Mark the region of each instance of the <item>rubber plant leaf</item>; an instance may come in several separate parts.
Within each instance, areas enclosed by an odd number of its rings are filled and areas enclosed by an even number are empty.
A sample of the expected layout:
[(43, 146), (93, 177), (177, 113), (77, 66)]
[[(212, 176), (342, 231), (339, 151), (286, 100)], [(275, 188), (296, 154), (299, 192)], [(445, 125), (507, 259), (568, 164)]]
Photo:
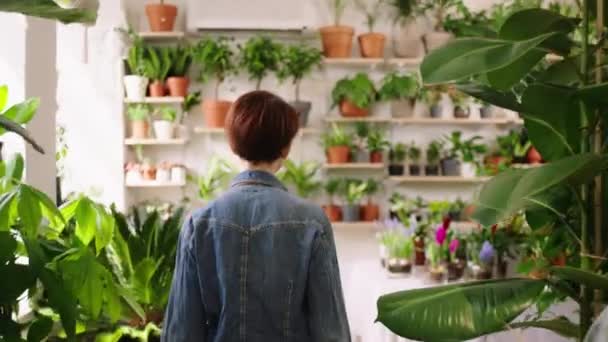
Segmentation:
[[(98, 0), (84, 0), (85, 6), (66, 6), (76, 1), (57, 0), (56, 2), (51, 0), (4, 0), (0, 2), (0, 12), (9, 12), (20, 13), (25, 15), (44, 18), (59, 21), (66, 24), (73, 23), (80, 23), (93, 24), (96, 22), (99, 3)], [(60, 3), (67, 8), (62, 8), (59, 4)], [(83, 1), (78, 1), (78, 3), (82, 3)]]

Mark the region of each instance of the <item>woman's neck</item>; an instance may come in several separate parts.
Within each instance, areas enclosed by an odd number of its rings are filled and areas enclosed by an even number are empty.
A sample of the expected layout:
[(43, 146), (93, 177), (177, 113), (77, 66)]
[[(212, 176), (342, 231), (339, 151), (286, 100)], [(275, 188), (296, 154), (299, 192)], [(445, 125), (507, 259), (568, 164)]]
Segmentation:
[(264, 171), (269, 173), (274, 174), (280, 169), (282, 165), (282, 160), (278, 160), (270, 163), (247, 163), (247, 169), (253, 171)]

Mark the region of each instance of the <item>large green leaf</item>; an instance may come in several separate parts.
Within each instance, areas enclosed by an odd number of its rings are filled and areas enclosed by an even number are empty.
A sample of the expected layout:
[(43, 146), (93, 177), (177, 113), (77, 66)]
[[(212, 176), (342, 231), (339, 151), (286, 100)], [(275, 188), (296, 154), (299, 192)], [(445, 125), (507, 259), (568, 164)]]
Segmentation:
[(47, 338), (51, 331), (53, 327), (53, 321), (50, 317), (40, 316), (29, 326), (27, 336), (27, 342), (38, 342), (43, 341)]
[(0, 231), (8, 231), (15, 222), (17, 216), (17, 202), (15, 199), (17, 195), (17, 192), (11, 191), (0, 196)]
[(100, 205), (96, 205), (97, 209), (97, 213), (99, 217), (99, 220), (97, 228), (97, 232), (95, 236), (95, 245), (97, 254), (111, 242), (114, 231), (115, 223), (112, 215), (110, 215), (104, 207)]
[(59, 261), (58, 262), (58, 268), (62, 277), (71, 290), (76, 296), (79, 302), (86, 311), (94, 318), (98, 317), (101, 312), (104, 296), (106, 290), (106, 272), (105, 268), (97, 262), (93, 253), (87, 248), (83, 248), (80, 252), (74, 253)]
[[(19, 124), (27, 124), (35, 115), (41, 101), (37, 98), (30, 98), (23, 102), (17, 104), (11, 107), (2, 114), (5, 118)], [(0, 134), (3, 134), (6, 130), (0, 129)]]
[(608, 167), (608, 157), (604, 155), (580, 154), (550, 163), (534, 169), (522, 170), (508, 170), (494, 177), (484, 185), (479, 195), (478, 205), (473, 217), (484, 226), (489, 226), (496, 223), (520, 210), (538, 206), (540, 202), (547, 203), (546, 197), (547, 191), (554, 190), (556, 186), (577, 185), (588, 182), (594, 176)]
[(530, 72), (530, 70), (542, 60), (546, 54), (546, 52), (541, 50), (532, 50), (513, 62), (498, 69), (488, 72), (486, 76), (489, 83), (495, 88), (499, 90), (507, 90), (512, 88), (515, 84), (519, 83), (522, 78)]
[(569, 338), (579, 338), (579, 331), (580, 327), (576, 324), (575, 324), (565, 317), (561, 316), (550, 320), (543, 320), (511, 323), (509, 326), (511, 328), (540, 328), (549, 330), (554, 332), (564, 337)]
[(461, 341), (506, 329), (506, 325), (534, 303), (537, 297), (545, 287), (545, 283), (541, 281), (525, 279), (508, 279), (458, 284), (406, 291), (384, 295), (378, 299), (378, 320), (397, 335), (410, 339), (425, 341)]
[(479, 38), (470, 38), (458, 39), (430, 53), (424, 60), (421, 66), (421, 73), (425, 84), (439, 84), (462, 80), (472, 76), (494, 71), (516, 63), (530, 54), (536, 54), (537, 47), (546, 40), (555, 34), (551, 32), (523, 41), (510, 41)]
[(0, 277), (3, 279), (0, 283), (0, 304), (5, 305), (13, 305), (17, 303), (20, 295), (24, 293), (27, 289), (32, 287), (35, 284), (36, 278), (27, 265), (11, 264), (6, 265), (0, 265)]
[(60, 7), (54, 2), (50, 0), (2, 0), (0, 3), (0, 12), (14, 12), (32, 16), (58, 20), (64, 23), (95, 23), (97, 16), (97, 9), (65, 9)]
[(21, 154), (15, 154), (6, 164), (6, 169), (5, 173), (6, 177), (9, 177), (16, 180), (21, 180), (23, 176), (24, 166), (24, 160)]
[(18, 210), (22, 226), (25, 234), (28, 238), (32, 238), (36, 236), (42, 220), (42, 212), (39, 203), (30, 187), (23, 185), (21, 185), (19, 189), (18, 198)]
[(561, 267), (553, 267), (550, 269), (553, 274), (558, 277), (562, 279), (572, 281), (579, 284), (596, 289), (604, 290), (608, 290), (608, 277), (594, 272), (572, 267), (566, 266)]
[(0, 267), (6, 263), (14, 258), (14, 254), (17, 248), (17, 242), (13, 236), (8, 232), (4, 231), (0, 231)]
[(74, 217), (76, 222), (76, 235), (84, 245), (88, 245), (95, 237), (96, 230), (99, 223), (97, 211), (93, 202), (87, 198), (83, 197), (79, 202), (77, 207), (75, 213)]
[(455, 88), (473, 97), (493, 105), (518, 112), (522, 112), (523, 108), (517, 99), (514, 93), (510, 91), (504, 92), (496, 90), (484, 85), (478, 84), (458, 84)]
[(0, 112), (2, 112), (6, 105), (8, 100), (8, 88), (6, 85), (2, 85), (1, 87), (0, 85)]
[(596, 106), (599, 107), (608, 105), (608, 97), (605, 96), (608, 91), (608, 82), (606, 83), (596, 84), (580, 88), (575, 94), (577, 98)]
[(135, 266), (134, 271), (134, 279), (133, 283), (135, 286), (134, 290), (135, 290), (140, 302), (147, 304), (151, 304), (155, 298), (153, 298), (153, 293), (151, 281), (154, 275), (158, 268), (158, 261), (150, 258), (145, 258)]

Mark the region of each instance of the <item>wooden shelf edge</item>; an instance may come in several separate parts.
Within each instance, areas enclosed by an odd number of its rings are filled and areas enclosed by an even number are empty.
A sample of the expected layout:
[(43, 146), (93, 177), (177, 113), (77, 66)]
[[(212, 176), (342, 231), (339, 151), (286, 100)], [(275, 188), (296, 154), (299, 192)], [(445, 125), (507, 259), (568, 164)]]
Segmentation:
[(127, 138), (124, 142), (126, 146), (147, 145), (184, 145), (187, 143), (187, 139), (183, 139), (177, 138), (179, 139), (165, 140), (159, 140), (151, 138), (152, 139), (143, 139)]
[(385, 169), (387, 166), (383, 163), (349, 163), (335, 164), (325, 163), (323, 166), (324, 169), (351, 169), (355, 170), (360, 169)]
[(458, 176), (391, 176), (387, 179), (399, 183), (482, 183), (490, 179), (492, 177), (481, 177), (469, 178)]
[(179, 183), (169, 182), (161, 183), (153, 181), (146, 181), (148, 182), (143, 182), (131, 183), (127, 182), (126, 181), (125, 186), (129, 188), (152, 188), (173, 187), (185, 187), (187, 183)]
[(164, 97), (147, 97), (141, 100), (136, 100), (125, 98), (124, 101), (126, 103), (131, 103), (138, 104), (136, 103), (155, 104), (176, 104), (185, 102), (183, 97), (172, 97), (166, 96)]

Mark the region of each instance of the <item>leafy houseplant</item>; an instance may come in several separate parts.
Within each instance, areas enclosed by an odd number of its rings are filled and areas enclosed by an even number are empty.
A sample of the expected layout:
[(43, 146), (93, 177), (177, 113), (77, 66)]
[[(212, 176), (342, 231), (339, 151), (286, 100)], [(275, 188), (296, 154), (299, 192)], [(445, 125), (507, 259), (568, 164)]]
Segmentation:
[(434, 140), (427, 146), (426, 153), (426, 158), (425, 175), (430, 176), (435, 176), (439, 175), (439, 165), (441, 156), (443, 152), (444, 145), (443, 141), (439, 140)]
[(300, 127), (305, 127), (308, 121), (308, 117), (311, 107), (311, 101), (302, 101), (300, 97), (300, 90), (302, 79), (313, 71), (314, 67), (320, 67), (322, 55), (318, 49), (304, 45), (292, 45), (283, 49), (281, 55), (282, 62), (281, 62), (278, 75), (280, 80), (291, 78), (295, 93), (294, 100), (290, 103), (298, 113), (300, 122)]
[(327, 0), (333, 16), (333, 25), (321, 27), (320, 30), (324, 56), (328, 58), (347, 58), (351, 56), (352, 50), (352, 40), (354, 33), (353, 27), (341, 25), (341, 18), (350, 0)]
[(390, 147), (390, 143), (385, 137), (382, 131), (378, 129), (375, 129), (368, 134), (367, 139), (367, 148), (370, 153), (370, 163), (383, 163), (383, 153), (386, 149)]
[(260, 90), (263, 79), (267, 76), (269, 72), (279, 72), (283, 46), (279, 43), (272, 40), (270, 37), (258, 36), (249, 39), (244, 46), (240, 46), (240, 66), (246, 70), (250, 77), (250, 79), (256, 81), (256, 90)]
[(426, 10), (431, 11), (434, 17), (434, 31), (425, 34), (424, 39), (427, 51), (432, 51), (447, 44), (453, 37), (451, 33), (445, 31), (444, 25), (445, 19), (449, 12), (456, 7), (461, 0), (423, 0), (422, 7)]
[(394, 12), (394, 22), (398, 27), (398, 31), (393, 33), (393, 51), (396, 56), (402, 58), (414, 58), (423, 56), (425, 52), (425, 47), (422, 39), (423, 31), (421, 25), (416, 18), (418, 10), (418, 0), (391, 0), (387, 2)]
[(150, 113), (150, 106), (143, 104), (129, 104), (127, 111), (127, 115), (131, 123), (131, 134), (132, 138), (140, 139), (144, 139), (148, 138), (149, 125), (148, 121)]
[(421, 167), (419, 161), (420, 161), (421, 153), (421, 149), (416, 146), (414, 142), (413, 142), (408, 146), (407, 151), (407, 155), (409, 162), (409, 174), (413, 176), (417, 176), (421, 174)]
[(380, 101), (391, 101), (391, 111), (393, 117), (413, 117), (415, 100), (418, 94), (419, 86), (416, 76), (409, 74), (400, 74), (396, 72), (391, 72), (384, 77), (378, 93)]
[(290, 184), (294, 186), (298, 195), (303, 198), (309, 198), (321, 187), (322, 183), (314, 179), (319, 170), (319, 165), (314, 162), (304, 162), (299, 165), (290, 160), (286, 160), (283, 165), (284, 169), (279, 175), (279, 179), (285, 183)]
[(146, 14), (148, 18), (149, 24), (151, 31), (156, 32), (166, 32), (173, 31), (176, 17), (177, 17), (178, 9), (175, 5), (165, 4), (165, 0), (160, 0), (158, 4), (147, 4), (145, 8)]
[(181, 45), (174, 47), (168, 48), (170, 60), (172, 61), (172, 64), (168, 74), (167, 82), (167, 88), (168, 86), (170, 96), (179, 97), (186, 97), (188, 92), (189, 82), (188, 74), (192, 61), (192, 50), (190, 46), (186, 45)]
[(192, 55), (194, 63), (198, 65), (200, 71), (198, 79), (202, 82), (206, 82), (211, 78), (215, 78), (214, 94), (213, 98), (205, 98), (202, 103), (203, 112), (205, 119), (205, 126), (212, 128), (220, 128), (224, 127), (225, 119), (232, 102), (219, 99), (219, 91), (220, 87), (227, 77), (237, 73), (237, 67), (234, 61), (234, 54), (227, 38), (221, 37), (215, 39), (207, 38), (198, 42), (193, 49)]
[(369, 179), (366, 181), (365, 194), (367, 197), (367, 203), (361, 206), (361, 220), (363, 221), (370, 222), (378, 220), (380, 215), (380, 210), (379, 206), (373, 202), (373, 196), (378, 192), (380, 184), (379, 182), (373, 179)]
[(130, 28), (127, 30), (121, 29), (120, 31), (128, 38), (130, 45), (126, 60), (126, 64), (128, 68), (128, 75), (123, 76), (123, 82), (125, 87), (126, 97), (128, 100), (140, 101), (144, 99), (146, 95), (146, 91), (149, 80), (146, 75), (149, 73), (149, 62), (145, 57), (146, 49), (142, 38)]
[(384, 58), (384, 49), (386, 38), (385, 34), (374, 32), (375, 25), (380, 16), (383, 2), (382, 0), (375, 0), (368, 7), (368, 3), (363, 0), (355, 0), (356, 7), (365, 15), (365, 23), (368, 29), (367, 33), (359, 35), (358, 38), (361, 56), (368, 58)]
[(165, 95), (165, 80), (167, 77), (171, 65), (171, 61), (169, 55), (169, 51), (165, 48), (156, 48), (148, 47), (146, 51), (145, 59), (148, 64), (147, 76), (150, 80), (149, 91), (151, 97), (161, 97)]
[[(475, 166), (478, 164), (478, 156), (486, 152), (487, 150), (487, 146), (483, 144), (479, 144), (476, 142), (482, 139), (480, 136), (475, 136), (465, 140), (462, 139), (462, 132), (458, 131), (454, 131), (451, 135), (444, 137), (445, 140), (448, 145), (447, 152), (443, 159), (441, 160), (442, 174), (448, 176), (459, 176), (463, 174), (461, 167), (463, 163), (471, 164)], [(470, 177), (475, 175), (474, 170), (471, 176), (471, 172), (467, 172), (466, 175)]]
[(324, 210), (331, 223), (332, 222), (337, 222), (342, 220), (342, 212), (340, 207), (335, 204), (334, 200), (336, 193), (337, 195), (343, 185), (343, 179), (338, 179), (333, 178), (327, 180), (324, 185), (324, 189), (328, 197), (328, 204), (324, 206)]
[(369, 78), (367, 74), (361, 73), (357, 73), (352, 79), (344, 78), (337, 82), (332, 91), (332, 106), (336, 106), (339, 105), (340, 113), (346, 117), (364, 117), (369, 115), (369, 107), (374, 103), (376, 96), (376, 91), (373, 83)]
[(453, 90), (448, 92), (448, 94), (453, 104), (454, 108), (453, 116), (456, 118), (468, 118), (470, 115), (470, 111), (469, 107), (467, 103), (468, 97), (467, 95), (457, 90)]
[(179, 121), (180, 125), (183, 124), (185, 119), (189, 114), (192, 109), (197, 106), (201, 103), (201, 91), (195, 91), (197, 92), (190, 93), (187, 95), (183, 102), (181, 107), (182, 111), (182, 115), (180, 116)]
[(355, 122), (355, 137), (356, 139), (353, 145), (353, 149), (352, 153), (354, 162), (359, 163), (370, 163), (370, 153), (368, 149), (366, 144), (370, 131), (370, 125), (366, 122)]
[(177, 111), (174, 107), (166, 105), (158, 108), (158, 119), (153, 121), (153, 126), (156, 139), (167, 141), (173, 139), (175, 136), (175, 123), (177, 116)]
[(386, 264), (388, 271), (392, 273), (407, 273), (411, 272), (412, 265), (412, 261), (411, 261), (414, 249), (413, 241), (408, 231), (405, 230), (401, 224), (400, 228), (392, 229), (382, 232), (380, 238), (382, 245), (384, 245), (388, 252), (388, 261)]
[(430, 116), (433, 118), (439, 118), (443, 116), (443, 108), (441, 104), (442, 97), (443, 91), (442, 93), (442, 88), (438, 87), (434, 87), (430, 88), (423, 88), (421, 92), (421, 97), (424, 102), (429, 106), (430, 110)]
[(337, 125), (333, 123), (331, 132), (325, 133), (322, 137), (323, 145), (327, 155), (328, 163), (333, 164), (348, 163), (350, 159), (350, 153), (353, 139), (351, 134), (346, 133)]
[(233, 172), (233, 168), (229, 163), (222, 159), (214, 156), (210, 161), (206, 171), (203, 175), (195, 176), (189, 176), (189, 180), (193, 182), (197, 185), (199, 198), (205, 201), (209, 201), (214, 199), (218, 192), (224, 185)]
[(363, 181), (354, 179), (348, 179), (344, 181), (344, 185), (342, 190), (345, 203), (342, 207), (343, 220), (346, 222), (355, 222), (360, 220), (360, 203), (362, 199), (365, 195), (367, 183)]
[(404, 174), (404, 163), (406, 155), (406, 146), (402, 143), (397, 143), (392, 145), (389, 151), (389, 175), (394, 176), (400, 176)]

